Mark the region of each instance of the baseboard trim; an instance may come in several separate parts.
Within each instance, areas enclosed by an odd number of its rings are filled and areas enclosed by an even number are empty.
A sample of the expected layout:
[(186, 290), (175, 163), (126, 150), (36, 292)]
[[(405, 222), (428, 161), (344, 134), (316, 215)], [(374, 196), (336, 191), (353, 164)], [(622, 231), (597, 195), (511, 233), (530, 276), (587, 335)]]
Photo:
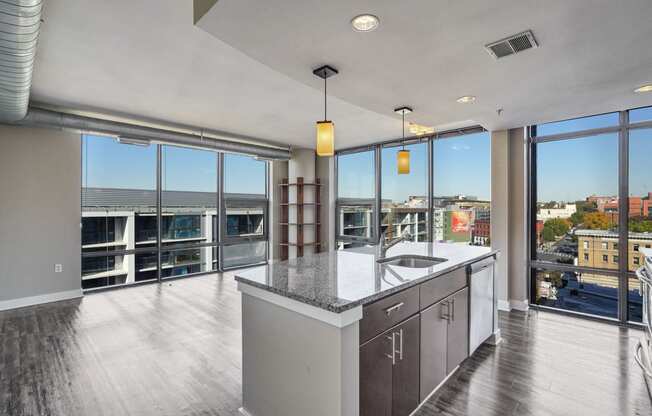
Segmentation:
[(509, 312), (515, 310), (525, 312), (529, 310), (529, 300), (513, 300), (506, 301), (508, 300), (498, 300), (498, 310), (503, 311)]
[(74, 290), (47, 294), (2, 301), (0, 301), (0, 311), (3, 311), (20, 308), (37, 305), (54, 302), (78, 298), (83, 296), (82, 288)]
[(253, 416), (252, 414), (247, 411), (244, 407), (240, 407), (238, 410), (240, 414), (242, 414), (244, 416)]
[(525, 312), (529, 310), (529, 301), (527, 300), (510, 300), (509, 302), (511, 309), (519, 311)]
[(499, 311), (504, 311), (508, 312), (512, 310), (511, 309), (510, 302), (506, 300), (498, 300), (498, 304), (497, 306)]

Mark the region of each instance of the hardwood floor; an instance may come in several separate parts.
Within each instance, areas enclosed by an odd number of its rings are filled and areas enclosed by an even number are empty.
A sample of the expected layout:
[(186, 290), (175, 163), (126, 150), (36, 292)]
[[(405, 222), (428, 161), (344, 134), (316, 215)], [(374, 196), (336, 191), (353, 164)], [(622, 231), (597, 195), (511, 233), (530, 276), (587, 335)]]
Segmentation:
[[(196, 277), (158, 285), (150, 285), (89, 295), (82, 299), (0, 313), (0, 415), (237, 415), (241, 400), (240, 298), (231, 274)], [(501, 327), (506, 341), (497, 348), (483, 345), (471, 359), (467, 360), (449, 383), (418, 412), (419, 416), (445, 415), (651, 415), (652, 410), (639, 369), (634, 362), (633, 353), (639, 331), (542, 312), (501, 314)]]

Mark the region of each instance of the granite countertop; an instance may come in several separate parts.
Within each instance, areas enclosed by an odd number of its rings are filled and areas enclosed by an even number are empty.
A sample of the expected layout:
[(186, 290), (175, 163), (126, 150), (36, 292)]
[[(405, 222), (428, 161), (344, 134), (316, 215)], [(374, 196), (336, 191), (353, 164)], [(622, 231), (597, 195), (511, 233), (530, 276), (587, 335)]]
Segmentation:
[(235, 278), (238, 282), (246, 284), (292, 299), (336, 313), (340, 313), (360, 305), (365, 305), (392, 294), (436, 277), (456, 268), (462, 267), (497, 253), (489, 248), (457, 244), (435, 243), (404, 242), (391, 247), (387, 252), (386, 257), (408, 254), (444, 258), (448, 260), (427, 268), (409, 268), (391, 265), (382, 265), (377, 262), (376, 247), (367, 247), (325, 252), (285, 261), (276, 262), (238, 272)]

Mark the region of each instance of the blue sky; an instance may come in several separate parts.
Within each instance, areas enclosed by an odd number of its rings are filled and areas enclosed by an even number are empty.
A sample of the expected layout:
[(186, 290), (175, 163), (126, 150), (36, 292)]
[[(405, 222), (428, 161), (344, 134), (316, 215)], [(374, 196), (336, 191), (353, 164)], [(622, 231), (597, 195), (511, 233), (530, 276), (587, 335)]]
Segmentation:
[[(434, 180), (435, 196), (454, 195), (459, 194), (476, 196), (481, 199), (490, 200), (490, 142), (488, 133), (479, 133), (434, 141)], [(423, 143), (405, 146), (410, 152), (410, 175), (397, 175), (396, 154), (402, 147), (383, 148), (382, 153), (382, 166), (381, 170), (382, 198), (400, 202), (407, 200), (409, 196), (427, 196), (427, 145)], [(341, 197), (350, 198), (370, 198), (374, 196), (374, 167), (373, 152), (369, 151), (348, 155), (343, 155), (338, 158), (338, 190)]]
[[(569, 201), (582, 200), (592, 194), (617, 195), (618, 171), (618, 139), (616, 133), (591, 137), (538, 144), (538, 201)], [(86, 135), (83, 144), (83, 186), (143, 189), (156, 189), (156, 146), (141, 147), (116, 143), (112, 138)], [(490, 196), (490, 147), (489, 132), (434, 141), (434, 196), (462, 194), (488, 200)], [(163, 150), (163, 189), (212, 192), (216, 192), (216, 152), (165, 146)], [(397, 175), (396, 154), (400, 147), (382, 149), (382, 197), (397, 202), (406, 201), (410, 195), (426, 195), (427, 179), (427, 145), (423, 143), (406, 146), (411, 153), (411, 174)], [(374, 157), (372, 151), (339, 156), (339, 197), (352, 198), (374, 198)], [(225, 159), (225, 193), (265, 193), (265, 164), (250, 157), (226, 154)], [(649, 159), (652, 154), (652, 130), (631, 130), (630, 137), (630, 195), (643, 196), (652, 190), (652, 172)], [(618, 113), (538, 125), (538, 136), (617, 125)], [(630, 123), (652, 120), (652, 107), (630, 111)]]
[[(542, 202), (549, 201), (570, 201), (583, 200), (592, 194), (609, 196), (618, 194), (618, 135), (614, 133), (604, 135), (539, 144), (537, 150), (538, 200)], [(630, 196), (643, 196), (652, 191), (652, 172), (649, 159), (652, 154), (652, 130), (630, 130), (630, 192)], [(578, 119), (544, 124), (537, 126), (537, 135), (541, 136), (618, 125), (619, 113), (611, 113)], [(652, 120), (652, 107), (629, 111), (631, 123)]]
[[(116, 143), (112, 138), (86, 135), (83, 141), (83, 159), (82, 174), (83, 186), (92, 187), (105, 187), (154, 190), (156, 186), (156, 145), (144, 147)], [(217, 152), (169, 146), (163, 146), (162, 160), (163, 170), (163, 190), (172, 190), (216, 192), (217, 186)], [(246, 156), (225, 154), (225, 193), (256, 193), (261, 194), (265, 192), (265, 163)]]

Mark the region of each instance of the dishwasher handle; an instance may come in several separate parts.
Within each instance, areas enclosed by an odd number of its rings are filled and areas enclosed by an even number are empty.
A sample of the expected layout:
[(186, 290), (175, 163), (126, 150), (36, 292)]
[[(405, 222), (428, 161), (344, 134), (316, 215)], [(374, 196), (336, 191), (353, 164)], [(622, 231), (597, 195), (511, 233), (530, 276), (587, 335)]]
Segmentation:
[(474, 263), (468, 266), (468, 271), (471, 275), (479, 272), (485, 269), (494, 265), (496, 261), (495, 257), (491, 257), (487, 258)]

